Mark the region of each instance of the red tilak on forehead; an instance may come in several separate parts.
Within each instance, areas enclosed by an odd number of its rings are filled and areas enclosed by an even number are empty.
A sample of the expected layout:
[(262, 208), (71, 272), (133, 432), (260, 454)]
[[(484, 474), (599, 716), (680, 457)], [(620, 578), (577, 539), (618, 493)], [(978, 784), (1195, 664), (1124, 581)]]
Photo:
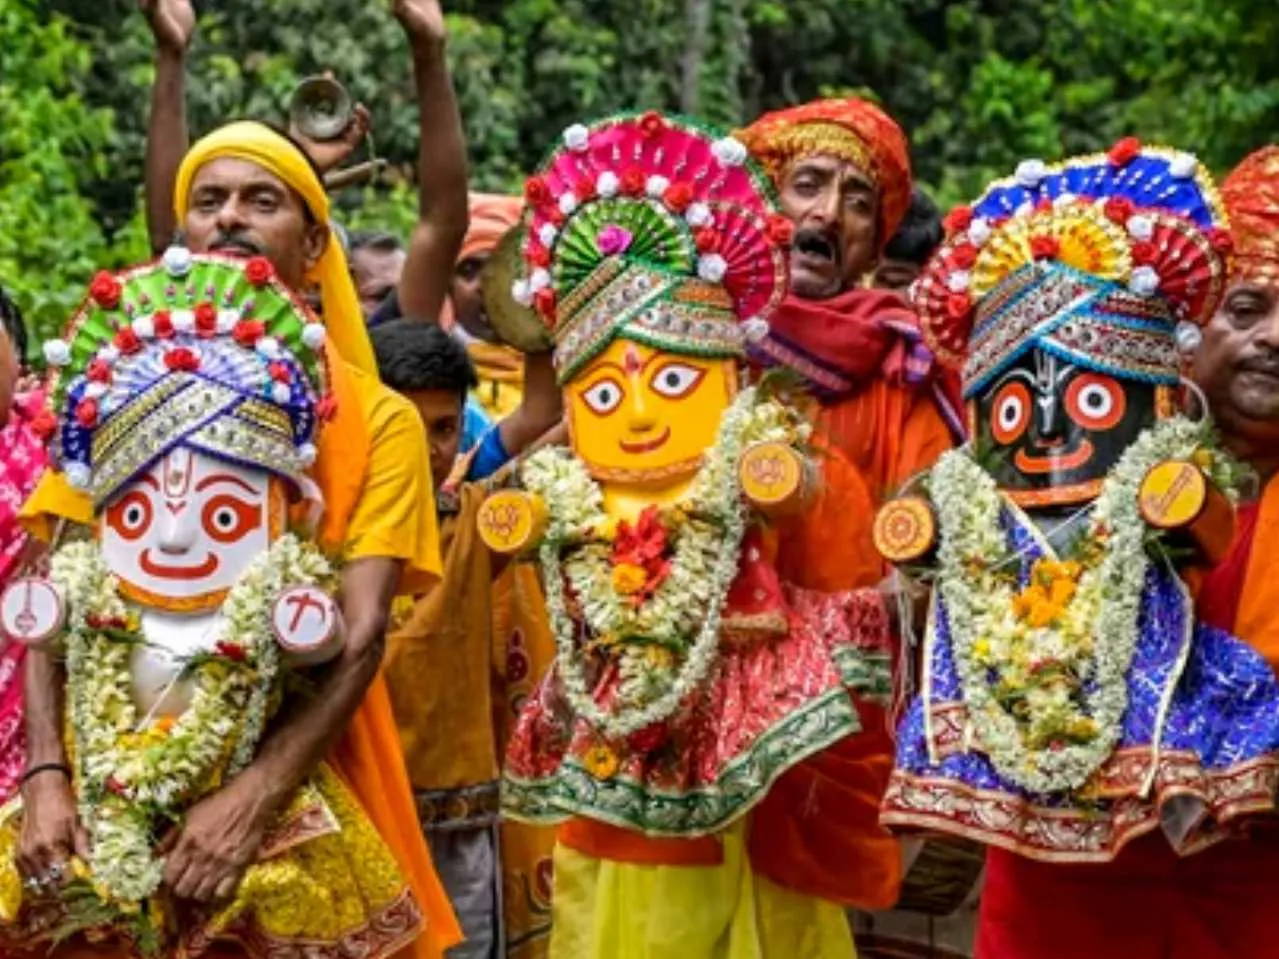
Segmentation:
[(638, 351), (632, 346), (628, 346), (624, 355), (624, 364), (625, 372), (629, 375), (634, 375), (640, 372), (643, 367)]
[(189, 450), (177, 449), (170, 452), (162, 462), (163, 490), (166, 496), (173, 497), (185, 496), (189, 492), (191, 483), (191, 474), (193, 467), (193, 456)]

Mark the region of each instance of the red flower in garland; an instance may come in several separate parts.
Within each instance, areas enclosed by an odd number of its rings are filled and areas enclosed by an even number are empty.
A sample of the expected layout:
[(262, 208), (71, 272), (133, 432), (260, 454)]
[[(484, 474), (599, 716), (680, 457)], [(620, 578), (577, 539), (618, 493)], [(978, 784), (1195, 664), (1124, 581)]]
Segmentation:
[(978, 256), (978, 248), (971, 243), (966, 242), (958, 245), (952, 250), (951, 259), (955, 267), (962, 270), (970, 270), (976, 263)]
[(588, 179), (584, 179), (577, 182), (573, 191), (580, 205), (586, 203), (596, 198), (597, 192), (597, 188), (594, 181)]
[(1220, 256), (1227, 257), (1234, 253), (1234, 239), (1229, 231), (1215, 226), (1208, 231), (1207, 236), (1211, 246)]
[(638, 123), (641, 132), (647, 139), (653, 139), (661, 135), (666, 128), (666, 124), (661, 115), (654, 111), (648, 111), (641, 116)]
[(1056, 237), (1040, 235), (1031, 238), (1031, 248), (1032, 256), (1037, 260), (1046, 260), (1055, 258), (1060, 253), (1060, 242)]
[(112, 372), (111, 367), (105, 360), (99, 359), (95, 359), (91, 361), (86, 369), (86, 378), (91, 382), (106, 384), (110, 383), (112, 379)]
[(643, 570), (644, 583), (627, 594), (632, 603), (638, 606), (658, 589), (670, 574), (671, 564), (667, 555), (669, 547), (669, 534), (659, 516), (659, 508), (655, 505), (650, 505), (643, 510), (635, 524), (623, 520), (618, 524), (611, 556), (613, 568), (627, 567)]
[(274, 268), (270, 261), (264, 257), (256, 256), (250, 258), (245, 264), (244, 270), (246, 278), (255, 287), (261, 287), (270, 281), (274, 274)]
[(247, 659), (247, 652), (242, 644), (222, 640), (215, 645), (215, 651), (219, 656), (237, 663), (244, 663)]
[(89, 293), (91, 298), (100, 306), (106, 309), (113, 309), (119, 304), (122, 293), (122, 286), (115, 276), (107, 271), (100, 271), (95, 276), (90, 286)]
[(166, 310), (162, 310), (155, 313), (153, 320), (153, 327), (155, 336), (160, 339), (169, 339), (173, 338), (175, 332), (170, 312)]
[(194, 311), (195, 331), (200, 338), (210, 338), (216, 335), (218, 315), (217, 311), (212, 303), (205, 302), (198, 304)]
[(534, 176), (527, 179), (525, 183), (524, 194), (526, 200), (530, 207), (536, 208), (545, 205), (551, 198), (549, 187), (541, 177)]
[(969, 293), (951, 293), (946, 300), (946, 313), (952, 320), (965, 320), (972, 312), (972, 301)]
[(265, 335), (265, 325), (261, 321), (251, 320), (241, 320), (234, 325), (232, 335), (238, 345), (247, 349), (252, 349), (260, 338)]
[(99, 405), (96, 399), (86, 398), (78, 403), (75, 410), (75, 417), (78, 424), (83, 428), (90, 429), (96, 426), (99, 418)]
[(31, 421), (31, 429), (41, 440), (47, 440), (54, 435), (57, 429), (57, 418), (49, 409), (42, 408)]
[(766, 229), (769, 239), (778, 246), (789, 247), (793, 241), (796, 227), (791, 219), (783, 215), (773, 214), (768, 217)]
[(1119, 140), (1108, 151), (1107, 156), (1111, 164), (1118, 167), (1126, 166), (1140, 155), (1142, 148), (1141, 142), (1138, 138), (1129, 136)]
[(141, 340), (131, 326), (126, 326), (119, 329), (113, 339), (114, 346), (120, 353), (128, 355), (137, 353), (141, 348)]
[(646, 178), (643, 170), (637, 167), (632, 167), (624, 171), (619, 181), (620, 192), (625, 195), (640, 196), (645, 192)]
[(679, 181), (669, 186), (663, 196), (664, 203), (676, 213), (683, 214), (691, 205), (694, 198), (694, 189), (688, 182)]
[(721, 236), (717, 231), (707, 228), (696, 230), (694, 234), (694, 239), (697, 250), (701, 253), (713, 253), (718, 252), (721, 246)]
[(110, 775), (104, 782), (104, 788), (110, 793), (117, 796), (126, 796), (128, 791), (126, 784), (114, 775)]
[(1103, 210), (1107, 218), (1120, 225), (1126, 225), (1135, 213), (1136, 207), (1133, 201), (1126, 197), (1118, 196), (1106, 201)]
[(948, 236), (967, 230), (972, 223), (974, 216), (973, 208), (966, 206), (958, 206), (950, 211), (943, 220), (943, 225)]
[(200, 358), (195, 352), (185, 347), (177, 347), (166, 352), (164, 359), (166, 368), (175, 372), (196, 372), (200, 366)]

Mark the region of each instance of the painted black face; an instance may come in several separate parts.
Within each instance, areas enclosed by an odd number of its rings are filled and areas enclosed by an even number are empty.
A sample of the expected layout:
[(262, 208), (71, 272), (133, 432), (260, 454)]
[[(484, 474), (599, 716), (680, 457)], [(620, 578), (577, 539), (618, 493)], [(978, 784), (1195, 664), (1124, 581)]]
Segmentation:
[(1022, 358), (977, 399), (978, 432), (983, 446), (993, 452), (991, 468), (998, 484), (1026, 506), (1080, 503), (1096, 495), (1096, 482), (1103, 479), (1142, 430), (1156, 421), (1156, 387), (1089, 371), (1036, 349)]

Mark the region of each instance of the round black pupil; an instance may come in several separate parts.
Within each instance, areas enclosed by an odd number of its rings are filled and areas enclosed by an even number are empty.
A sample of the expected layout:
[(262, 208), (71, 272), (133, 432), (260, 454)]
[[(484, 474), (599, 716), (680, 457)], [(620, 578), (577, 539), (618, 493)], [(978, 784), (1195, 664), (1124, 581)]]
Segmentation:
[(679, 374), (672, 372), (668, 372), (665, 377), (667, 386), (671, 388), (675, 388), (679, 385), (680, 379)]
[(1104, 404), (1104, 398), (1098, 391), (1091, 391), (1085, 395), (1085, 403), (1089, 408), (1098, 409)]
[(217, 519), (220, 525), (226, 527), (230, 526), (233, 521), (233, 517), (229, 509), (224, 509), (219, 511)]

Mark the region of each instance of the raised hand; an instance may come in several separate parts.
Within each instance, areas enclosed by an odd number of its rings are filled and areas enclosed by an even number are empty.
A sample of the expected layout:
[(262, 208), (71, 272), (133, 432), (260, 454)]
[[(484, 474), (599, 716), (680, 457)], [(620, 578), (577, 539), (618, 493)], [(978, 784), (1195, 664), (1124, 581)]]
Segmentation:
[(186, 53), (195, 30), (196, 16), (191, 0), (140, 0), (140, 9), (147, 18), (158, 47), (161, 51), (181, 55)]
[[(289, 134), (304, 150), (322, 174), (327, 173), (341, 165), (350, 155), (356, 151), (371, 129), (372, 123), (370, 111), (361, 103), (355, 105), (351, 119), (347, 126), (335, 139), (322, 141), (308, 138), (294, 122), (290, 124)], [(325, 76), (332, 78), (332, 74), (326, 71)]]
[(443, 43), (446, 33), (444, 15), (439, 0), (393, 0), (394, 13), (401, 23), (412, 42), (421, 42), (433, 44)]

